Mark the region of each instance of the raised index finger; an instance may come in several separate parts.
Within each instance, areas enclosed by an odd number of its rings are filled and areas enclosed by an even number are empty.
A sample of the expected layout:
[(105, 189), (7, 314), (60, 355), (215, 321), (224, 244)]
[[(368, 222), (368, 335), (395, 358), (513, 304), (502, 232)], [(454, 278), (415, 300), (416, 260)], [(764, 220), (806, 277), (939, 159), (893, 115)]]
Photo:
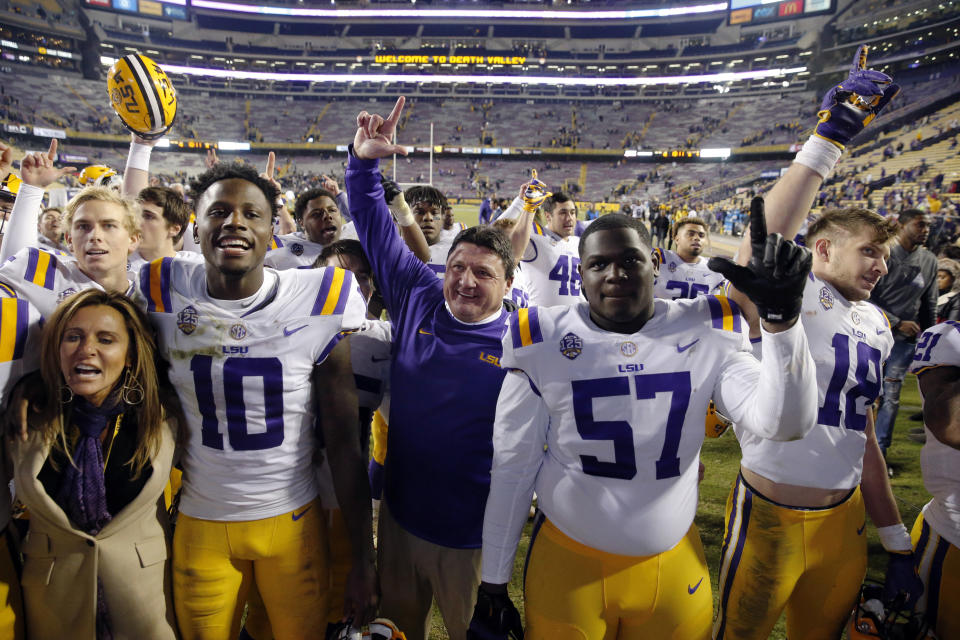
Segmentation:
[(385, 124), (390, 125), (394, 125), (398, 122), (405, 103), (405, 96), (399, 96), (397, 101), (390, 114), (385, 121)]
[(766, 245), (767, 229), (764, 212), (764, 199), (758, 196), (753, 198), (751, 202), (751, 214), (750, 218), (751, 236), (751, 244), (753, 248), (754, 255), (762, 257), (762, 249), (757, 249)]
[(860, 45), (856, 52), (852, 63), (851, 70), (853, 72), (866, 69), (867, 65), (867, 61), (868, 45)]
[(275, 154), (272, 150), (268, 155), (265, 172), (268, 178), (272, 179), (274, 177), (275, 163)]
[(58, 142), (56, 138), (52, 138), (47, 155), (48, 159), (52, 161), (56, 159), (57, 150), (58, 146)]

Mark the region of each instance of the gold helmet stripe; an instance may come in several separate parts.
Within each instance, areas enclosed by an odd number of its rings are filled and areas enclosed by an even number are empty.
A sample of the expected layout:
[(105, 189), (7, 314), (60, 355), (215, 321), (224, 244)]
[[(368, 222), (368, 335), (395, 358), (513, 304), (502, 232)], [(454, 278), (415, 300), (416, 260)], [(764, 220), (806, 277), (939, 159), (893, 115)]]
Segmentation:
[(149, 75), (145, 64), (141, 56), (137, 54), (129, 54), (124, 58), (132, 72), (134, 77), (147, 104), (150, 119), (151, 129), (154, 130), (162, 126), (163, 120), (163, 116), (156, 89)]

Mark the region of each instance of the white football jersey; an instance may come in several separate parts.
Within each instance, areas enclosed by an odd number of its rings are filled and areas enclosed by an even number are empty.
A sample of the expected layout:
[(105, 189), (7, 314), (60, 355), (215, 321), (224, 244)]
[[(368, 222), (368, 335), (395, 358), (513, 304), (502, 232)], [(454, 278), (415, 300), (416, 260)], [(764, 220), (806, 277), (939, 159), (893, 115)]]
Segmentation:
[[(23, 375), (39, 369), (40, 349), (41, 318), (36, 308), (25, 299), (12, 296), (12, 291), (0, 286), (0, 406), (6, 406), (8, 392)], [(6, 526), (11, 516), (11, 495), (5, 488), (0, 486), (0, 531)], [(6, 456), (0, 456), (0, 473), (4, 473), (5, 461)]]
[(276, 247), (268, 251), (264, 260), (264, 265), (279, 270), (293, 269), (301, 267), (311, 267), (324, 248), (324, 245), (310, 241), (303, 232), (294, 232), (296, 233), (275, 237)]
[[(921, 452), (921, 469), (925, 487), (934, 498), (925, 506), (923, 512), (925, 521), (938, 533), (956, 547), (960, 547), (960, 450), (948, 446), (939, 441), (929, 429), (925, 429), (927, 438)], [(960, 367), (960, 321), (946, 321), (928, 328), (919, 338), (910, 371), (921, 376), (928, 370), (938, 367)]]
[[(127, 270), (135, 279), (139, 274), (144, 265), (150, 262), (143, 258), (139, 251), (135, 251), (128, 257)], [(202, 263), (205, 259), (201, 253), (192, 251), (178, 251), (174, 256), (180, 259), (191, 260)]]
[(572, 305), (581, 301), (581, 279), (578, 269), (580, 262), (578, 250), (579, 237), (573, 236), (562, 239), (546, 230), (544, 235), (532, 235), (522, 262), (527, 280), (530, 306), (543, 306)]
[(450, 229), (441, 229), (441, 230), (438, 242), (445, 243), (449, 245), (451, 244), (459, 233), (467, 228), (462, 222), (454, 222)]
[[(539, 506), (561, 531), (585, 545), (611, 553), (634, 556), (651, 555), (673, 547), (687, 532), (696, 512), (699, 451), (704, 438), (703, 417), (720, 377), (721, 366), (735, 353), (750, 358), (745, 321), (727, 304), (728, 330), (714, 328), (714, 317), (723, 318), (723, 311), (702, 299), (678, 304), (657, 301), (654, 316), (638, 333), (627, 335), (600, 330), (590, 319), (587, 303), (564, 307), (522, 309), (512, 316), (510, 329), (504, 338), (503, 367), (523, 371), (547, 414), (546, 445), (535, 487)], [(522, 411), (511, 405), (506, 382), (498, 404), (494, 438), (497, 449), (503, 436), (501, 422)]]
[[(273, 246), (267, 253), (264, 260), (264, 265), (279, 270), (306, 267), (312, 267), (316, 259), (321, 253), (325, 246), (311, 241), (303, 231), (298, 231), (291, 234), (274, 237)], [(342, 225), (339, 239), (357, 239), (352, 221)]]
[(254, 520), (276, 516), (306, 504), (318, 494), (312, 461), (316, 445), (311, 375), (342, 336), (361, 327), (366, 308), (352, 273), (338, 268), (300, 269), (279, 272), (266, 268), (260, 292), (243, 302), (214, 299), (207, 294), (206, 264), (167, 258), (152, 262), (142, 270), (137, 295), (157, 329), (159, 354), (171, 363), (170, 378), (179, 395), (191, 434), (182, 459), (184, 478), (180, 510), (193, 518), (227, 521)]
[(722, 294), (724, 279), (722, 275), (711, 270), (707, 266), (708, 259), (702, 256), (692, 263), (687, 263), (675, 252), (658, 248), (661, 263), (659, 273), (654, 283), (654, 297), (668, 299), (693, 298), (699, 295), (711, 295)]
[(21, 250), (0, 267), (0, 281), (15, 291), (17, 296), (29, 300), (39, 311), (43, 317), (49, 318), (60, 301), (72, 294), (93, 287), (102, 289), (102, 287), (82, 272), (76, 259), (68, 255), (58, 255), (32, 246)]
[(816, 424), (801, 441), (777, 442), (761, 438), (735, 425), (734, 430), (740, 442), (743, 466), (774, 482), (823, 489), (850, 489), (860, 484), (866, 440), (866, 411), (880, 393), (882, 386), (882, 366), (894, 343), (887, 318), (876, 306), (866, 301), (852, 302), (845, 299), (834, 287), (810, 274), (804, 292), (801, 319), (816, 367), (818, 390), (818, 408)]
[(514, 279), (509, 294), (509, 298), (520, 307), (530, 307), (530, 299), (529, 284), (527, 276), (522, 263), (516, 265), (514, 273)]
[(451, 247), (451, 243), (446, 241), (441, 240), (434, 244), (429, 246), (430, 252), (430, 260), (426, 265), (436, 273), (439, 278), (444, 278), (446, 269), (446, 260)]
[[(351, 334), (348, 338), (350, 348), (360, 416), (361, 434), (368, 434), (374, 411), (380, 409), (383, 415), (388, 415), (391, 352), (392, 340), (392, 325), (386, 321), (367, 319), (359, 332)], [(322, 464), (318, 466), (317, 475), (321, 504), (326, 509), (338, 509), (331, 471), (325, 454)]]

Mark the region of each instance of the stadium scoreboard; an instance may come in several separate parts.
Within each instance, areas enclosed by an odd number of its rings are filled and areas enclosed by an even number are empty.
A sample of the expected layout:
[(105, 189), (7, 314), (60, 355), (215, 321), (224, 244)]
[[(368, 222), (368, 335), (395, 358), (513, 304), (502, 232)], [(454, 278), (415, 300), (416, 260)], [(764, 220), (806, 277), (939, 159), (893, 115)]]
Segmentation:
[(187, 0), (84, 0), (84, 4), (91, 8), (129, 14), (138, 14), (150, 17), (161, 17), (171, 19), (188, 20)]
[(730, 0), (728, 21), (730, 25), (746, 25), (796, 19), (831, 13), (835, 11), (835, 0)]

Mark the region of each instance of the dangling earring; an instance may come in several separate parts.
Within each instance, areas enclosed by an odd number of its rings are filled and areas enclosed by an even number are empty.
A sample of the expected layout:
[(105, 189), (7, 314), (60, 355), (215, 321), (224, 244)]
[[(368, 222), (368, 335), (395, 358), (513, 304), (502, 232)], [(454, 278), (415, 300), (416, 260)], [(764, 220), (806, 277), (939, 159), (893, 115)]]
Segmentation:
[(132, 376), (129, 366), (125, 370), (124, 382), (121, 391), (121, 397), (124, 403), (133, 406), (140, 404), (144, 398), (144, 391), (140, 382)]
[(65, 384), (61, 384), (60, 389), (60, 402), (63, 406), (72, 402), (74, 398), (74, 393), (70, 387)]

